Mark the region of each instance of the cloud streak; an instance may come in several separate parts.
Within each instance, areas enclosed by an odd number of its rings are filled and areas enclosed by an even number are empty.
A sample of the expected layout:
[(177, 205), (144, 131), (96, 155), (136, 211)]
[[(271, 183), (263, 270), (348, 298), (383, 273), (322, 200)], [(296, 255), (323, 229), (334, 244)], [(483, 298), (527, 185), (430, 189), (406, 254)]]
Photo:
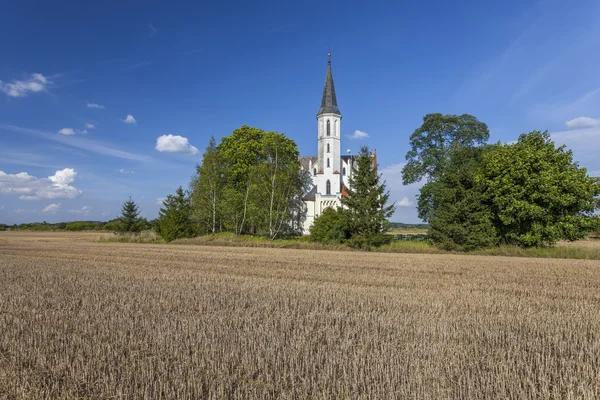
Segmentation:
[(87, 103), (87, 108), (96, 109), (104, 109), (105, 107), (106, 106), (94, 103)]
[(0, 81), (0, 90), (10, 97), (24, 97), (31, 93), (35, 93), (47, 90), (48, 86), (53, 83), (43, 75), (38, 73), (34, 73), (27, 80), (14, 80), (10, 82), (6, 82)]

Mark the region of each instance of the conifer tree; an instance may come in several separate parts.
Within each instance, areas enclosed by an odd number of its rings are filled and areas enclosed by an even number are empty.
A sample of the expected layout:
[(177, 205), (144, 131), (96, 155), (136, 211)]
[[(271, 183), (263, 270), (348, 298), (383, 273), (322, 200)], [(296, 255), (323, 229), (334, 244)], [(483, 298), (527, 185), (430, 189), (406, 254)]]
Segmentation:
[(385, 183), (381, 181), (381, 177), (377, 172), (376, 162), (367, 147), (363, 145), (356, 159), (355, 170), (350, 179), (350, 187), (347, 192), (349, 196), (342, 198), (342, 204), (347, 208), (349, 220), (348, 220), (351, 236), (349, 243), (352, 247), (368, 248), (386, 243), (389, 238), (385, 233), (387, 229), (387, 219), (393, 214), (393, 205), (385, 206), (390, 195), (385, 189)]
[(130, 198), (124, 202), (119, 220), (118, 228), (120, 232), (134, 232), (132, 233), (140, 232), (144, 228), (145, 224), (145, 220), (139, 217), (139, 209), (136, 203)]
[(175, 195), (168, 195), (164, 202), (162, 207), (159, 212), (159, 217), (157, 225), (157, 231), (160, 236), (167, 241), (171, 241), (180, 238), (184, 238), (193, 236), (194, 232), (191, 220), (191, 209), (190, 200), (181, 186), (176, 191)]

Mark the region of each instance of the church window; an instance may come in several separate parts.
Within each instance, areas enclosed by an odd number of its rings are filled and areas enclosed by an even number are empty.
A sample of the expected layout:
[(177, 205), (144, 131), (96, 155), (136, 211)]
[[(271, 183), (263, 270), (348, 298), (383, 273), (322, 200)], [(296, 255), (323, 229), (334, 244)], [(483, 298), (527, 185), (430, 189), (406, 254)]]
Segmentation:
[(336, 136), (337, 138), (338, 130), (338, 120), (336, 119), (334, 123), (334, 136)]
[(317, 170), (315, 167), (313, 172), (316, 177), (317, 174)]
[(327, 153), (330, 153), (330, 145), (328, 142), (327, 147)]
[(330, 160), (331, 159), (327, 158), (327, 165), (328, 169), (330, 166)]
[(326, 194), (329, 195), (331, 194), (331, 185), (330, 180), (327, 180), (326, 183)]
[(327, 136), (330, 136), (330, 120), (327, 120), (326, 127), (326, 132)]
[(346, 169), (344, 166), (342, 170), (343, 175), (346, 175)]

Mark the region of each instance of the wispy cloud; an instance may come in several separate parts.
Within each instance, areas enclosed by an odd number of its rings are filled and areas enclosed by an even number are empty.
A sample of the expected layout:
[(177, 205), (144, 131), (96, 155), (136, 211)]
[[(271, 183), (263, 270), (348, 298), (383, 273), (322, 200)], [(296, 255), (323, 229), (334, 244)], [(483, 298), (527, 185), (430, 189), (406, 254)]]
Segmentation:
[(121, 168), (119, 171), (120, 173), (125, 174), (134, 174), (135, 172), (133, 170), (129, 170), (124, 168)]
[(71, 128), (63, 128), (59, 130), (58, 133), (64, 135), (74, 135), (75, 133), (75, 131)]
[(75, 209), (69, 209), (68, 212), (70, 213), (77, 214), (85, 216), (89, 215), (90, 211), (91, 211), (91, 207), (86, 205), (87, 206), (82, 206), (81, 208)]
[(126, 124), (137, 124), (137, 122), (135, 118), (130, 114), (128, 114), (125, 119), (121, 120)]
[(98, 109), (104, 109), (105, 107), (106, 106), (94, 103), (87, 103), (87, 108)]
[(360, 139), (364, 139), (369, 137), (368, 133), (359, 130), (355, 130), (355, 132), (351, 135), (349, 135), (349, 139), (354, 140)]
[(154, 36), (158, 33), (158, 29), (152, 24), (148, 24), (148, 27), (150, 31), (150, 36)]
[(94, 129), (97, 127), (94, 124), (90, 123), (85, 123), (86, 130), (87, 129)]
[(147, 62), (143, 62), (131, 65), (124, 68), (123, 70), (128, 71), (126, 70), (131, 70), (143, 67), (149, 65), (153, 63), (153, 61), (145, 61)]
[(24, 97), (31, 93), (35, 93), (48, 90), (47, 89), (53, 82), (43, 75), (38, 73), (34, 73), (27, 80), (14, 80), (10, 82), (6, 82), (0, 81), (0, 90), (10, 97)]
[(177, 153), (181, 153), (196, 154), (200, 151), (196, 147), (190, 144), (188, 138), (177, 135), (167, 134), (168, 135), (163, 135), (157, 138), (156, 145), (156, 150), (160, 152)]
[(566, 122), (567, 127), (572, 128), (587, 128), (600, 126), (600, 119), (596, 119), (588, 117), (580, 117), (573, 119)]
[(156, 198), (156, 203), (157, 205), (161, 205), (161, 207), (166, 199), (166, 197)]
[(60, 209), (60, 204), (58, 203), (53, 203), (49, 205), (42, 210), (43, 213), (47, 213), (56, 214)]
[(0, 124), (0, 129), (16, 132), (29, 134), (49, 140), (59, 142), (66, 145), (85, 150), (98, 154), (129, 160), (144, 161), (148, 162), (153, 160), (153, 158), (145, 155), (142, 155), (125, 151), (111, 147), (101, 142), (81, 137), (71, 136), (67, 137), (36, 130), (9, 125), (4, 124)]

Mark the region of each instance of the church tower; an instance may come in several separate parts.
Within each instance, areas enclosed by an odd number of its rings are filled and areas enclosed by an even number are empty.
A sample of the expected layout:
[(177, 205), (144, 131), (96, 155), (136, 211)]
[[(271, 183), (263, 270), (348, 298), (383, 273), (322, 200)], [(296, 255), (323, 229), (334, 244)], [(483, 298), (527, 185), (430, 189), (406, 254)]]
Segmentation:
[(316, 183), (318, 193), (322, 196), (337, 196), (341, 191), (341, 173), (342, 169), (340, 153), (341, 123), (342, 116), (338, 107), (331, 68), (331, 53), (329, 53), (327, 70), (321, 105), (316, 117), (318, 122), (318, 155)]

